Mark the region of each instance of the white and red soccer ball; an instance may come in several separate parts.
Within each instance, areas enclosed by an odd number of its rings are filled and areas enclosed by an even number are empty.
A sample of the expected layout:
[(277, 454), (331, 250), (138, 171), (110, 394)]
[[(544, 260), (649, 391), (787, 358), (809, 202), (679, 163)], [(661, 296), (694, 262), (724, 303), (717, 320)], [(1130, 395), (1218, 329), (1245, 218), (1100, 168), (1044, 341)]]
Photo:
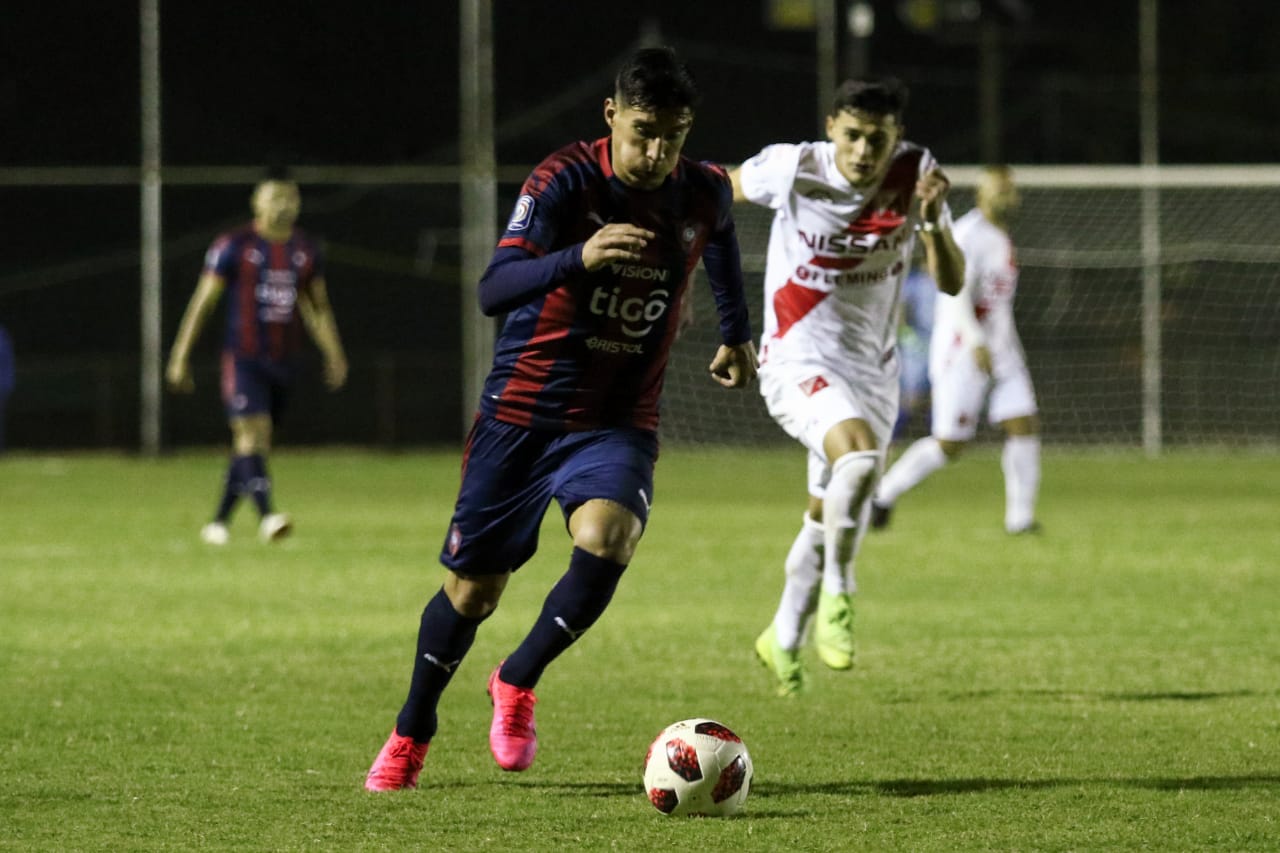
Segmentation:
[(643, 775), (646, 794), (655, 808), (667, 815), (729, 816), (739, 811), (747, 798), (753, 774), (753, 766), (745, 744), (732, 730), (717, 721), (705, 718), (694, 718), (670, 724), (652, 742), (646, 755)]

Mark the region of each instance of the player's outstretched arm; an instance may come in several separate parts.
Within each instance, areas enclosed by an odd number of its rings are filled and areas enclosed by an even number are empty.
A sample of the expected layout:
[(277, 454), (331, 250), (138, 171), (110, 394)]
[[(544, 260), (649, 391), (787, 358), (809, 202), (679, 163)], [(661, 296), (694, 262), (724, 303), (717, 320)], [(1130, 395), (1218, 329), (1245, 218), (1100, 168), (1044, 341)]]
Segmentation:
[(195, 389), (189, 363), (190, 353), (209, 315), (216, 305), (226, 284), (220, 275), (210, 272), (202, 275), (183, 315), (166, 369), (166, 380), (171, 390), (180, 393), (189, 393)]
[(298, 305), (305, 326), (324, 357), (324, 378), (326, 386), (331, 390), (336, 390), (344, 386), (348, 373), (348, 363), (328, 296), (324, 279), (318, 278), (312, 281), (309, 287), (299, 293)]
[(916, 196), (919, 200), (921, 223), (920, 236), (925, 249), (927, 266), (940, 291), (951, 295), (959, 293), (964, 283), (964, 257), (952, 235), (945, 201), (951, 184), (941, 169), (934, 168), (920, 178), (916, 186)]
[(721, 345), (709, 366), (711, 378), (725, 388), (743, 388), (755, 378), (759, 365), (758, 359), (753, 342), (748, 341), (738, 345)]

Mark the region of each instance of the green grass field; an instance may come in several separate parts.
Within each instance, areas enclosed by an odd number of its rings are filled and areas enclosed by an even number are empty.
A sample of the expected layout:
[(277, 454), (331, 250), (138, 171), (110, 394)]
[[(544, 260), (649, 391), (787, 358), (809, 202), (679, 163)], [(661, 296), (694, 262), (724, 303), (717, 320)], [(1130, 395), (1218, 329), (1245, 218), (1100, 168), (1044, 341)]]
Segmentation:
[[(243, 506), (227, 549), (208, 549), (195, 536), (214, 500), (224, 460), (214, 452), (149, 461), (91, 454), (0, 458), (0, 850), (431, 850), (435, 851), (1280, 850), (1280, 459), (1273, 455), (1173, 455), (1154, 462), (1133, 455), (1047, 451), (1039, 537), (1006, 537), (1001, 530), (1002, 486), (996, 452), (978, 451), (903, 499), (890, 530), (868, 538), (859, 563), (858, 664), (851, 673), (826, 672), (812, 656), (813, 690), (796, 701), (777, 700), (750, 647), (776, 605), (782, 562), (804, 505), (801, 451), (667, 451), (660, 460), (654, 518), (607, 616), (548, 671), (539, 688), (540, 757), (525, 774), (502, 773), (487, 752), (489, 668), (518, 642), (566, 560), (569, 543), (553, 509), (539, 555), (516, 576), (443, 700), (439, 731), (417, 791), (372, 796), (360, 786), (406, 692), (420, 610), (442, 578), (435, 559), (458, 482), (456, 453), (381, 455), (339, 450), (281, 452), (272, 460), (279, 503), (296, 517), (296, 536), (275, 548), (258, 544)], [(729, 820), (663, 818), (641, 794), (640, 765), (649, 739), (669, 721), (714, 716), (743, 735), (757, 767), (744, 814)]]

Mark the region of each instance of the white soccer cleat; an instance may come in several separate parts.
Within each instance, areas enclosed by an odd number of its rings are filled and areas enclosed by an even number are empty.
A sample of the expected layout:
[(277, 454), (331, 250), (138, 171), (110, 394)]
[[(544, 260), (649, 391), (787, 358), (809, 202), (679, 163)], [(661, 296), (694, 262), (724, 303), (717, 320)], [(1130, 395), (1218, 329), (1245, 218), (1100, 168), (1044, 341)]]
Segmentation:
[(275, 542), (287, 536), (292, 531), (292, 521), (287, 513), (270, 513), (262, 517), (259, 528), (259, 537), (264, 542)]
[(215, 521), (203, 526), (200, 533), (200, 537), (203, 542), (210, 545), (221, 546), (226, 545), (229, 540), (229, 531), (225, 524)]

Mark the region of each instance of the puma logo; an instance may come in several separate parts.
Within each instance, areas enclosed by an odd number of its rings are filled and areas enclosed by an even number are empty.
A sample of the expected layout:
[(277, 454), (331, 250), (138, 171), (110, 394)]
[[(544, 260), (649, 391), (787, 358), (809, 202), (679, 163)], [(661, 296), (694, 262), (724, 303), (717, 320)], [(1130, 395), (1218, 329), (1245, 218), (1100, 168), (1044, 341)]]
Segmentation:
[(423, 657), (430, 663), (446, 673), (452, 673), (462, 661), (460, 660), (446, 663), (437, 658), (429, 653), (424, 653)]

